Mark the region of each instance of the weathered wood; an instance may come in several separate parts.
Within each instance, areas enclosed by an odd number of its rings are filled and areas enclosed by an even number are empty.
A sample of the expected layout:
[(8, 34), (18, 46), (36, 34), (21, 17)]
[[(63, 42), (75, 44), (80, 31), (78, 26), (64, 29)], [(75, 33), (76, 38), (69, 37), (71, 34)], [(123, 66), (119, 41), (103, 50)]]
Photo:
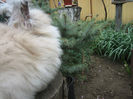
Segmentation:
[(120, 3), (122, 4), (116, 4), (116, 15), (115, 19), (116, 25), (116, 30), (120, 30), (120, 28), (122, 24), (122, 5), (124, 4)]
[(71, 21), (75, 21), (80, 20), (80, 17), (81, 7), (75, 6), (74, 7), (70, 7), (62, 8), (58, 11), (60, 15), (61, 18), (64, 14), (67, 15), (70, 19)]
[(63, 99), (63, 77), (60, 72), (59, 74), (57, 74), (54, 80), (50, 83), (46, 89), (40, 92), (36, 95), (36, 99)]
[(115, 4), (125, 3), (129, 2), (133, 2), (133, 0), (112, 0), (112, 3)]
[(114, 4), (118, 4), (125, 3), (128, 1), (126, 0), (112, 0), (113, 5)]

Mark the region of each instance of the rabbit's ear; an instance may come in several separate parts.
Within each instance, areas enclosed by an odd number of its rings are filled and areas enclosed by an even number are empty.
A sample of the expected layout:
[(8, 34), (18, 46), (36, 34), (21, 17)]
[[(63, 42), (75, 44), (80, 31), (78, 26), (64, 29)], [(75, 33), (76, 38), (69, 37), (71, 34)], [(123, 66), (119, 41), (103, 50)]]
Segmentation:
[(24, 0), (24, 2), (21, 2), (21, 7), (20, 8), (22, 15), (25, 20), (26, 21), (30, 19), (29, 10), (28, 3), (29, 2)]
[(30, 28), (31, 27), (30, 16), (29, 10), (28, 1), (24, 0), (23, 1), (22, 3), (21, 1), (21, 7), (20, 8), (22, 16), (24, 20), (24, 25), (26, 28)]
[(11, 16), (8, 24), (9, 26), (13, 26), (17, 28), (26, 28), (26, 29), (31, 27), (30, 14), (29, 12), (28, 1), (24, 0), (20, 0), (13, 3), (14, 4), (12, 14), (11, 12)]

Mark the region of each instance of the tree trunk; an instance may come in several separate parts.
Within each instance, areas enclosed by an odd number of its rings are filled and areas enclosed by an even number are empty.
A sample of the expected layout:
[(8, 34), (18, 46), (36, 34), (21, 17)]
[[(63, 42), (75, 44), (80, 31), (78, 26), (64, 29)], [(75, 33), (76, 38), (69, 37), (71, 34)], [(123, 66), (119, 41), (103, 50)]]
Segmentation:
[(61, 73), (58, 73), (53, 81), (50, 83), (46, 89), (40, 92), (36, 95), (36, 99), (63, 99), (63, 77)]
[(66, 17), (69, 17), (71, 21), (76, 21), (80, 20), (81, 7), (76, 6), (72, 7), (69, 7), (63, 8), (58, 11), (60, 15), (61, 18), (64, 14), (68, 16)]

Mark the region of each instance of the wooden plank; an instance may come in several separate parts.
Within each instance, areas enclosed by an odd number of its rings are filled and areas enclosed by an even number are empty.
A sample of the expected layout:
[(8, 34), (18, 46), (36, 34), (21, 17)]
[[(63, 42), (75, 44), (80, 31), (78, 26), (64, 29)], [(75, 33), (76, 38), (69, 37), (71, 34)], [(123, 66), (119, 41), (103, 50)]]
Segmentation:
[(116, 4), (116, 14), (115, 18), (116, 26), (116, 30), (118, 30), (119, 31), (122, 24), (122, 5), (124, 4), (120, 3), (122, 4)]

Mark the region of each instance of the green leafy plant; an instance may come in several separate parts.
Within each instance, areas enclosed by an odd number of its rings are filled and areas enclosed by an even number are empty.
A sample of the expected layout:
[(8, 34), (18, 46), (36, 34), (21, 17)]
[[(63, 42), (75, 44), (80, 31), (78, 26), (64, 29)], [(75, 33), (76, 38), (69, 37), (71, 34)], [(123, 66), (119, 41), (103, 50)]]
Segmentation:
[(114, 60), (120, 60), (125, 61), (123, 60), (129, 61), (131, 56), (131, 49), (133, 49), (133, 27), (130, 23), (130, 26), (129, 24), (122, 27), (121, 30), (122, 31), (117, 32), (119, 31), (115, 31), (114, 26), (115, 28), (115, 24), (112, 21), (109, 26), (100, 32), (100, 35), (98, 39), (97, 39), (95, 52), (100, 55), (106, 56)]
[(131, 68), (125, 60), (124, 62), (124, 66), (125, 70), (128, 74), (130, 77), (131, 75)]

